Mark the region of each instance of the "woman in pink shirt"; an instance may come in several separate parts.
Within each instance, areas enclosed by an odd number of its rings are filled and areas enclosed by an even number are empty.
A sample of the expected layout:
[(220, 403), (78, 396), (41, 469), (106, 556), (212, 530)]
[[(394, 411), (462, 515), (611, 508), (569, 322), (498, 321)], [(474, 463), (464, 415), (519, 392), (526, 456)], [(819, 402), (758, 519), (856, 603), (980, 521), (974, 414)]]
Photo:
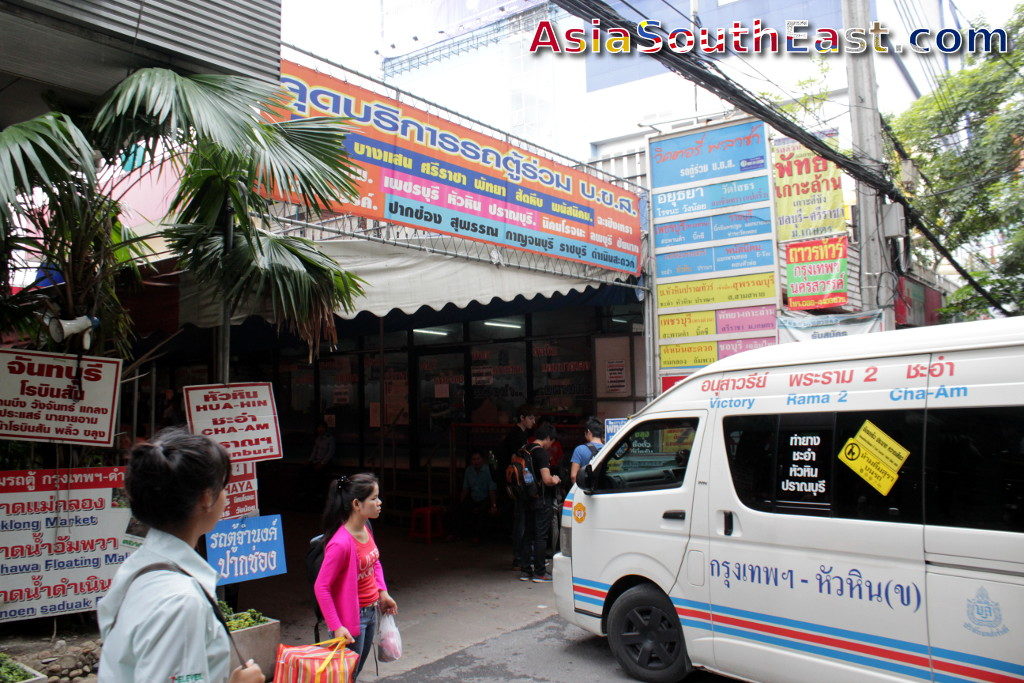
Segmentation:
[(336, 637), (347, 637), (353, 640), (348, 647), (360, 655), (354, 678), (359, 674), (371, 649), (376, 628), (378, 611), (392, 614), (397, 612), (397, 604), (387, 591), (377, 547), (367, 521), (379, 517), (382, 505), (378, 481), (373, 474), (365, 473), (348, 477), (342, 476), (333, 482), (323, 516), (324, 536), (327, 540), (322, 565), (314, 586), (314, 592), (327, 626)]

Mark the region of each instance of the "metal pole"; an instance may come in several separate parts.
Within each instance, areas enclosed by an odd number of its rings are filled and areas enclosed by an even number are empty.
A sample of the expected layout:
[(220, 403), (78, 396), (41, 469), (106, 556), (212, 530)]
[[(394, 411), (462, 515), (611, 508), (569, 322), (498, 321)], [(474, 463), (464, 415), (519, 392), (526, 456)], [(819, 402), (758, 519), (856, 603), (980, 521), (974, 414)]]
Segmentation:
[[(220, 382), (226, 386), (230, 380), (230, 356), (231, 334), (231, 312), (227, 296), (222, 293), (222, 314), (219, 351), (220, 355), (219, 363), (220, 367)], [(233, 208), (229, 205), (225, 208), (222, 218), (222, 222), (224, 245), (222, 263), (226, 263), (233, 248)]]
[(150, 405), (149, 428), (148, 437), (151, 439), (156, 430), (156, 412), (157, 382), (156, 378), (157, 370), (157, 365), (154, 361), (151, 365), (150, 398)]
[[(861, 250), (861, 286), (862, 306), (866, 309), (881, 308), (883, 312), (882, 330), (895, 330), (894, 303), (895, 297), (894, 280), (888, 242), (883, 233), (881, 217), (881, 197), (875, 189), (862, 181), (856, 183), (859, 238)], [(881, 121), (878, 110), (876, 82), (873, 61), (874, 44), (870, 44), (861, 54), (847, 54), (846, 60), (854, 151), (855, 156), (877, 173), (881, 173), (881, 161), (883, 157)], [(868, 28), (870, 24), (868, 0), (843, 0), (842, 6), (844, 26), (851, 28)], [(871, 43), (879, 37), (871, 36)]]

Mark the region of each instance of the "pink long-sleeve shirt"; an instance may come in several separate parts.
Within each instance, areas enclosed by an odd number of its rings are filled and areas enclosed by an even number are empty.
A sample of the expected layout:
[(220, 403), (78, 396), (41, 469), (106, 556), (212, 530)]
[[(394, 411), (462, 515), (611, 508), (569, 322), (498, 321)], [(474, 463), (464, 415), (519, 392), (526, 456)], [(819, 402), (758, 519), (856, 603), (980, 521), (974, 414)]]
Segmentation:
[[(333, 632), (343, 625), (355, 638), (360, 632), (358, 582), (358, 561), (355, 539), (343, 525), (334, 534), (325, 547), (323, 562), (314, 585), (314, 593), (328, 628)], [(381, 564), (378, 558), (373, 569), (379, 591), (387, 591)]]

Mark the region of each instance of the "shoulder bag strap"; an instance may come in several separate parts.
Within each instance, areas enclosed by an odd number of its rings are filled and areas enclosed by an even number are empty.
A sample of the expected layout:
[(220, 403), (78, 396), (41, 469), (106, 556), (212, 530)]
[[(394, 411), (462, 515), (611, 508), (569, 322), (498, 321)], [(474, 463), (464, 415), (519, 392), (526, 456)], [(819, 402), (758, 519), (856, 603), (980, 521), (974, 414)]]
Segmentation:
[[(244, 669), (246, 665), (246, 661), (240, 653), (228, 627), (227, 623), (216, 602), (205, 590), (196, 578), (178, 565), (168, 562), (157, 562), (145, 566), (136, 571), (126, 582), (125, 593), (126, 597), (129, 587), (136, 579), (145, 574), (157, 571), (169, 571), (179, 573), (193, 579), (197, 584), (201, 593), (210, 605), (217, 620), (223, 627), (233, 650)], [(112, 632), (120, 611), (120, 607), (112, 622), (110, 630)]]

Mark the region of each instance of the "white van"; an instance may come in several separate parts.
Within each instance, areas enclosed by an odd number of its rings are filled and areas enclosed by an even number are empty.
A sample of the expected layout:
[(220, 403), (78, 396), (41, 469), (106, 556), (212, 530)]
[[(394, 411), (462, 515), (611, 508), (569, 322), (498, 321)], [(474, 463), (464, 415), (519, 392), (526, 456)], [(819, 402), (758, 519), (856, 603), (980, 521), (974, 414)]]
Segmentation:
[(675, 681), (698, 667), (753, 681), (859, 682), (867, 680), (1024, 681), (1024, 317), (780, 345), (738, 354), (704, 368), (657, 398), (624, 426), (584, 470), (563, 506), (560, 548), (554, 560), (555, 601), (562, 617), (596, 634), (606, 634), (619, 663), (632, 675), (646, 681)]

